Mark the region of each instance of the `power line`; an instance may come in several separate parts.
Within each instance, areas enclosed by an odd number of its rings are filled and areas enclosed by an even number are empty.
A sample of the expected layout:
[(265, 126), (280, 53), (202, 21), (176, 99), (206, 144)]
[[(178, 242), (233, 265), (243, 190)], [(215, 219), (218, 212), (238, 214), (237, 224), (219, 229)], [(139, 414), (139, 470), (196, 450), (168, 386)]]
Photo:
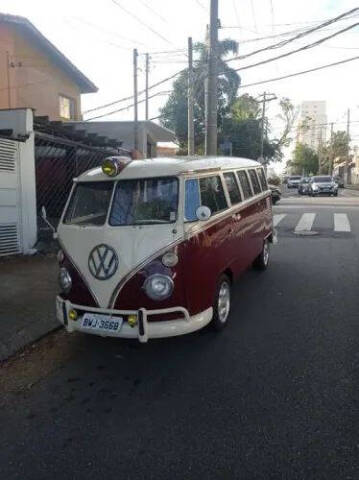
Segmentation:
[[(240, 71), (255, 67), (269, 63), (292, 55), (300, 52), (314, 47), (342, 33), (359, 25), (359, 22), (337, 32), (321, 39), (317, 41), (286, 53), (252, 64), (232, 70), (236, 71)], [(254, 54), (255, 52), (251, 53), (238, 58), (246, 58)], [(225, 62), (233, 60), (234, 59), (230, 59)], [(222, 74), (226, 72), (221, 72)]]
[(174, 44), (158, 32), (144, 22), (136, 15), (124, 7), (120, 4), (119, 4), (117, 0), (113, 0), (111, 1), (128, 15), (135, 19), (138, 22), (164, 41), (169, 44)]
[(151, 7), (149, 6), (145, 0), (138, 0), (142, 5), (150, 11), (156, 16), (161, 19), (164, 23), (167, 23), (167, 20), (160, 14)]
[(254, 4), (253, 0), (251, 0), (251, 5), (253, 21), (253, 24), (256, 32), (258, 32), (258, 29), (256, 20), (256, 16), (255, 11)]
[[(274, 49), (283, 47), (290, 43), (314, 32), (326, 26), (336, 22), (353, 12), (359, 10), (359, 8), (355, 8), (321, 24), (313, 28), (308, 29), (303, 32), (299, 33), (293, 37), (289, 39), (264, 47), (248, 54), (234, 57), (227, 60), (227, 62), (246, 58), (253, 55), (257, 54), (270, 49)], [(343, 29), (330, 35), (319, 41), (320, 43), (351, 29), (358, 25), (358, 22), (350, 26)], [(313, 45), (318, 42), (314, 42)]]
[(242, 84), (240, 88), (246, 88), (254, 86), (281, 80), (293, 77), (300, 75), (305, 74), (324, 69), (343, 64), (351, 62), (359, 59), (359, 55), (351, 58), (328, 64), (299, 72), (294, 73), (279, 77), (277, 77), (265, 80), (243, 85)]
[[(120, 109), (117, 109), (107, 113), (94, 117), (85, 120), (85, 122), (86, 122), (100, 118), (101, 118), (117, 113), (127, 110), (135, 106), (135, 103), (128, 105), (127, 106)], [(163, 91), (152, 95), (147, 98), (149, 99), (153, 98), (157, 96), (166, 95), (170, 94), (173, 91)], [(146, 99), (143, 99), (139, 101), (138, 100), (137, 104), (146, 102)]]
[[(95, 107), (84, 112), (83, 111), (84, 114), (88, 113), (112, 106), (118, 103), (125, 102), (123, 101), (134, 99), (133, 95), (130, 96), (126, 97), (125, 97), (103, 105), (96, 107)], [(184, 69), (183, 69), (168, 77), (148, 87), (148, 91), (174, 78), (186, 70)], [(138, 91), (138, 95), (145, 93), (145, 90)]]
[(198, 5), (205, 11), (207, 12), (207, 8), (204, 6), (200, 0), (195, 0), (197, 4)]

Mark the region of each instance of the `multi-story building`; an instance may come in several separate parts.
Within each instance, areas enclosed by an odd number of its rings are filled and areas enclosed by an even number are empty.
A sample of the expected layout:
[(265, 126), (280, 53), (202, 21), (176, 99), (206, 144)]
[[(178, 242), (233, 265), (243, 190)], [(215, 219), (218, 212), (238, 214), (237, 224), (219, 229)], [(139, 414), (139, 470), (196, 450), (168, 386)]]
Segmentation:
[(0, 13), (0, 109), (33, 108), (37, 116), (47, 116), (52, 120), (81, 120), (81, 94), (96, 92), (98, 88), (64, 56), (30, 21), (23, 17)]
[(325, 143), (326, 139), (327, 122), (326, 105), (326, 101), (304, 101), (301, 106), (301, 109), (297, 133), (297, 143), (302, 143), (312, 148), (313, 150), (318, 151), (321, 146)]

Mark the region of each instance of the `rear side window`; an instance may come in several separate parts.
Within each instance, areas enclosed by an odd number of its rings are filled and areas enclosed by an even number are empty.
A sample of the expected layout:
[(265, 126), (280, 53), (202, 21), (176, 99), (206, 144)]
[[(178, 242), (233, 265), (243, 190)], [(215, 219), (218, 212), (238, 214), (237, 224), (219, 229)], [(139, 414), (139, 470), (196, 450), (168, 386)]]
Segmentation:
[(228, 173), (224, 173), (224, 177), (229, 195), (230, 197), (231, 203), (234, 204), (241, 202), (241, 195), (236, 181), (235, 174), (232, 172)]
[(237, 172), (239, 180), (240, 181), (244, 197), (244, 199), (247, 199), (251, 197), (252, 196), (252, 192), (250, 184), (248, 178), (247, 173), (244, 171), (239, 171)]
[(258, 194), (261, 193), (261, 189), (258, 178), (256, 172), (256, 171), (251, 169), (250, 171), (249, 169), (249, 175), (252, 183), (254, 194)]
[(268, 189), (267, 181), (265, 175), (265, 174), (262, 168), (261, 168), (257, 170), (258, 175), (262, 189), (262, 191), (264, 191)]
[(199, 182), (200, 184), (201, 205), (209, 207), (212, 213), (212, 214), (218, 212), (227, 208), (227, 204), (220, 176), (212, 176), (214, 177), (201, 178)]

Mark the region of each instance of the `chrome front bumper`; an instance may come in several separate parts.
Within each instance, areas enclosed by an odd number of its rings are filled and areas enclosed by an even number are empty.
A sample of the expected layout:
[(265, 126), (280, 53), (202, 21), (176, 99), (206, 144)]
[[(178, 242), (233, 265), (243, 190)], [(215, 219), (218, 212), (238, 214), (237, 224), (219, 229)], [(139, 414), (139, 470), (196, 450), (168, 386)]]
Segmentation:
[[(141, 343), (145, 343), (152, 338), (162, 338), (182, 335), (193, 332), (202, 328), (208, 324), (211, 320), (213, 315), (213, 308), (211, 307), (195, 315), (190, 316), (188, 310), (182, 307), (178, 307), (154, 310), (148, 310), (141, 308), (138, 310), (122, 310), (97, 308), (78, 305), (64, 300), (59, 296), (56, 297), (56, 314), (57, 318), (65, 327), (68, 332), (78, 331), (103, 336), (109, 336), (121, 338), (138, 339)], [(124, 320), (121, 328), (119, 332), (112, 332), (104, 330), (89, 330), (81, 326), (82, 315), (80, 314), (77, 320), (73, 321), (69, 318), (68, 313), (71, 308), (81, 312), (95, 313), (103, 315), (107, 315), (126, 316), (135, 314), (138, 318), (137, 324), (133, 328)], [(154, 321), (148, 322), (148, 317), (154, 315), (162, 315), (176, 313), (182, 315), (177, 319), (161, 321)]]

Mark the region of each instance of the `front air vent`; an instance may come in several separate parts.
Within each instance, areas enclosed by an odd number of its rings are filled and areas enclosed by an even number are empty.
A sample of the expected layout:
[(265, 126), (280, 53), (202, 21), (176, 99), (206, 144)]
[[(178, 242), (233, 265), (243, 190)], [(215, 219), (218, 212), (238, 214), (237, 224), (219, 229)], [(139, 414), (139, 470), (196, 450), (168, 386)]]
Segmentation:
[(17, 226), (16, 224), (0, 224), (0, 256), (10, 255), (20, 253), (18, 233)]
[(14, 172), (15, 170), (16, 161), (17, 143), (13, 141), (5, 139), (0, 139), (0, 171)]

